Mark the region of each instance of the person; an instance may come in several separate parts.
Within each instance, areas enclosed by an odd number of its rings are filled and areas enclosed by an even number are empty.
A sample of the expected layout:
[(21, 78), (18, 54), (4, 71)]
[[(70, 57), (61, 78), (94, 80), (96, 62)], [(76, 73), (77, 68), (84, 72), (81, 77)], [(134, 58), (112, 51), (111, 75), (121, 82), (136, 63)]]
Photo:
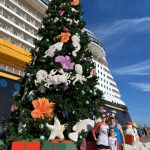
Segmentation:
[[(92, 130), (92, 135), (93, 135), (95, 142), (96, 140), (97, 150), (109, 150), (108, 139), (109, 126), (106, 124), (106, 114), (102, 114), (101, 118), (102, 120), (102, 121), (97, 123)], [(96, 137), (96, 132), (98, 132), (98, 137)]]
[(109, 133), (109, 137), (108, 141), (110, 148), (110, 150), (118, 150), (118, 142), (116, 137), (115, 134), (114, 128), (110, 128)]
[(145, 136), (147, 136), (147, 129), (145, 128), (143, 129)]
[(110, 121), (109, 126), (110, 128), (114, 128), (115, 134), (117, 138), (118, 142), (118, 146), (119, 148), (117, 149), (121, 150), (125, 150), (125, 140), (123, 131), (121, 126), (117, 121), (115, 117), (115, 115), (111, 115), (113, 116), (110, 116)]
[(110, 123), (109, 122), (109, 119), (110, 113), (106, 113), (106, 124)]
[(140, 129), (137, 130), (140, 140), (142, 137), (142, 130)]
[(132, 126), (134, 133), (134, 141), (139, 141), (139, 136), (137, 130), (137, 124), (134, 122), (132, 122)]

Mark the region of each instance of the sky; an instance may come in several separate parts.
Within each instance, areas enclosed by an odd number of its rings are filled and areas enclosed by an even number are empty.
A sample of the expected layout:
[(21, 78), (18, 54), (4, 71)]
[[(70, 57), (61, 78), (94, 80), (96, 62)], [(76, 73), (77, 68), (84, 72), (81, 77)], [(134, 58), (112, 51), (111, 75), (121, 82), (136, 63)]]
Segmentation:
[(150, 126), (150, 0), (82, 0), (83, 10), (84, 14), (83, 18), (87, 23), (86, 27), (94, 33), (104, 45), (106, 53), (106, 57), (109, 64), (109, 67), (114, 78), (122, 95), (121, 99), (125, 102), (129, 110), (132, 120), (136, 122), (139, 125), (146, 125)]

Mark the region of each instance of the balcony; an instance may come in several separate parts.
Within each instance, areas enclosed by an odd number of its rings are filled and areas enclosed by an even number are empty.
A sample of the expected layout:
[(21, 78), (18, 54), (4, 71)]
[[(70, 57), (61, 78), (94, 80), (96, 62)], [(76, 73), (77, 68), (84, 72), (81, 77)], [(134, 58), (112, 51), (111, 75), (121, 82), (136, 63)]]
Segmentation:
[(13, 67), (8, 66), (6, 65), (0, 64), (0, 70), (4, 70), (2, 71), (7, 72), (14, 74), (14, 75), (18, 75), (23, 77), (25, 74), (25, 72), (21, 70), (17, 69)]
[(23, 0), (26, 2), (30, 5), (32, 4), (32, 8), (33, 7), (38, 11), (39, 11), (42, 16), (44, 17), (45, 16), (45, 12), (47, 8), (47, 5), (45, 4), (40, 0)]
[(32, 48), (34, 48), (35, 47), (31, 41), (29, 42), (28, 40), (24, 40), (22, 36), (21, 38), (21, 35), (17, 32), (15, 31), (11, 28), (10, 28), (7, 26), (3, 24), (0, 24), (0, 31), (3, 32), (3, 33), (8, 35), (22, 42)]
[(97, 56), (97, 58), (101, 58), (100, 57), (102, 58), (106, 56), (104, 49), (99, 45), (91, 41), (89, 45), (88, 46), (88, 47), (91, 51), (93, 55)]
[(6, 3), (5, 4), (1, 3), (0, 2), (0, 7), (1, 7), (9, 13), (15, 17), (18, 18), (30, 26), (36, 30), (38, 30), (39, 26), (37, 28), (36, 24), (35, 26), (34, 23), (29, 21), (29, 19), (27, 20), (26, 16), (19, 11), (13, 7), (12, 7)]
[(34, 35), (34, 32), (33, 35), (30, 31), (30, 29), (26, 28), (25, 25), (22, 24), (15, 19), (6, 14), (3, 13), (3, 15), (1, 12), (0, 17), (1, 18), (7, 22), (8, 23), (12, 25), (10, 26), (12, 26), (19, 30), (32, 37), (33, 38), (35, 38), (39, 40), (39, 38)]
[(41, 22), (41, 18), (40, 18), (31, 12), (32, 11), (26, 8), (20, 3), (19, 2), (19, 1), (14, 0), (10, 0), (11, 4), (12, 3), (18, 8), (23, 11), (27, 14), (34, 19), (36, 19), (36, 22), (37, 20), (40, 24)]
[(97, 61), (98, 63), (102, 63), (103, 65), (108, 66), (108, 64), (106, 60), (107, 59), (101, 58), (101, 55), (96, 55), (94, 52), (93, 54), (93, 59)]

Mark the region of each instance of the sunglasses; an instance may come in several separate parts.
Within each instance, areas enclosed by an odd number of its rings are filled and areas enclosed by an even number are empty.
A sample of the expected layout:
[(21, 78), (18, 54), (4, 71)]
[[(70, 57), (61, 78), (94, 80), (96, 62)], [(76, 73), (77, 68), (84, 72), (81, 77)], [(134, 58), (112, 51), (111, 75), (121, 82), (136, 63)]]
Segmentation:
[(116, 119), (112, 117), (111, 117), (110, 119)]
[(107, 118), (105, 117), (100, 117), (103, 118)]

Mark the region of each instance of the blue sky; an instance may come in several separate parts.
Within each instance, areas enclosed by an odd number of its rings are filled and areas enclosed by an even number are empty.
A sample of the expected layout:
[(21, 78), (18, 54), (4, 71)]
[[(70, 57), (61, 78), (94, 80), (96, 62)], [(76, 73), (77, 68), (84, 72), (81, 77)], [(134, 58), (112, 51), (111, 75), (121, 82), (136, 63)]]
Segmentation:
[(121, 93), (123, 99), (127, 105), (133, 121), (137, 122), (140, 126), (146, 124), (150, 126), (150, 0), (83, 0), (84, 19), (87, 23), (87, 28), (91, 30), (101, 41), (104, 45), (110, 69), (117, 83)]

